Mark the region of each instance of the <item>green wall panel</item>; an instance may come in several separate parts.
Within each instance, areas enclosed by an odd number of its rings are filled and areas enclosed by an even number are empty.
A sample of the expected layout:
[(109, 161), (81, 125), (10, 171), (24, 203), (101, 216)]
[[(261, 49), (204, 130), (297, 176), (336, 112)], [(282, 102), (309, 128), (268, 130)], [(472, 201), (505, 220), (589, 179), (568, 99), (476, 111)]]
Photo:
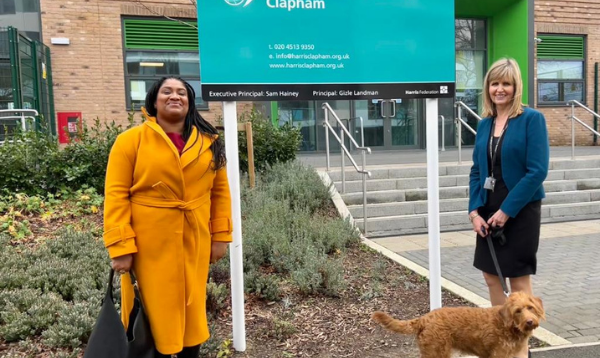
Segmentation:
[(455, 0), (455, 9), (456, 17), (463, 18), (471, 17), (478, 18), (485, 18), (490, 17), (500, 12), (504, 9), (522, 0)]
[(512, 57), (517, 61), (520, 67), (523, 79), (523, 103), (528, 104), (529, 74), (529, 38), (528, 0), (519, 0), (490, 17), (488, 21), (489, 35), (489, 55), (488, 57), (490, 65), (498, 59), (504, 57)]

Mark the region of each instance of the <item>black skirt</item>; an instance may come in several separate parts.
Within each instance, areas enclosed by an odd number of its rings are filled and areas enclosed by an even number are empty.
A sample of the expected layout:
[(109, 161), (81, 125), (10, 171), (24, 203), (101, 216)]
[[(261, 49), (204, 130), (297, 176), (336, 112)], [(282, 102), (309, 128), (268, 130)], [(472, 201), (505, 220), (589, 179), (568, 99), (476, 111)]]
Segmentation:
[[(493, 240), (494, 247), (503, 276), (511, 278), (537, 274), (537, 253), (539, 245), (541, 218), (541, 199), (529, 203), (519, 212), (515, 218), (509, 218), (505, 225), (503, 231), (507, 241), (503, 244), (497, 239)], [(502, 178), (500, 142), (498, 146), (498, 157), (495, 162), (493, 169), (496, 180), (494, 191), (488, 191), (488, 198), (485, 206), (478, 209), (479, 215), (487, 221), (499, 209), (508, 194), (508, 190)], [(474, 259), (474, 266), (481, 271), (491, 274), (498, 275), (493, 262), (486, 239), (477, 235)], [(488, 159), (489, 167), (492, 161)]]

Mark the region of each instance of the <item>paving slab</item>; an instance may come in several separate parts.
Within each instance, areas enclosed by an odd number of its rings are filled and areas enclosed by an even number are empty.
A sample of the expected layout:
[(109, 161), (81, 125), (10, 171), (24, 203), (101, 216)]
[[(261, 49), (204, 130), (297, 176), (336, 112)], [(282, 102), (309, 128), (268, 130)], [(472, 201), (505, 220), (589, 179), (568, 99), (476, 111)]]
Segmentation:
[(596, 358), (600, 357), (600, 344), (595, 344), (593, 345), (588, 345), (547, 349), (534, 350), (532, 353), (532, 358)]

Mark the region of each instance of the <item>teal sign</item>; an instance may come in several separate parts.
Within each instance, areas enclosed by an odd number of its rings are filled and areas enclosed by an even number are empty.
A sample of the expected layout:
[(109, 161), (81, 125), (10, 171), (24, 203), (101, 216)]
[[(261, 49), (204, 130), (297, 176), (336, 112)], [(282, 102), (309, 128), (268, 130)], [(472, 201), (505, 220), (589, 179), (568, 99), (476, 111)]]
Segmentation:
[(448, 0), (210, 0), (198, 2), (198, 15), (202, 94), (204, 100), (244, 100), (265, 101), (331, 99), (419, 98), (454, 97), (455, 53), (454, 1)]

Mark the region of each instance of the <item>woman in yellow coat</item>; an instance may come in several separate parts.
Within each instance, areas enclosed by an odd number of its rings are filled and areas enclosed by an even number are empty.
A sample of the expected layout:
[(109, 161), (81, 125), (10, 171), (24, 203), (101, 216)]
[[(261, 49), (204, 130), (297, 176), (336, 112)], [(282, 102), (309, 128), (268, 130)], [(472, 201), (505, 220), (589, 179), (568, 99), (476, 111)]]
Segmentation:
[[(108, 164), (105, 191), (104, 240), (115, 270), (122, 274), (131, 269), (135, 271), (159, 356), (197, 357), (200, 345), (209, 338), (206, 316), (206, 285), (210, 263), (215, 262), (225, 254), (232, 233), (230, 194), (225, 166), (226, 162), (224, 145), (215, 128), (202, 118), (196, 110), (194, 89), (186, 82), (176, 78), (163, 78), (150, 89), (146, 98), (146, 122), (119, 135), (111, 151)], [(128, 326), (128, 317), (133, 305), (133, 289), (128, 275), (122, 275), (122, 318), (124, 325)]]

